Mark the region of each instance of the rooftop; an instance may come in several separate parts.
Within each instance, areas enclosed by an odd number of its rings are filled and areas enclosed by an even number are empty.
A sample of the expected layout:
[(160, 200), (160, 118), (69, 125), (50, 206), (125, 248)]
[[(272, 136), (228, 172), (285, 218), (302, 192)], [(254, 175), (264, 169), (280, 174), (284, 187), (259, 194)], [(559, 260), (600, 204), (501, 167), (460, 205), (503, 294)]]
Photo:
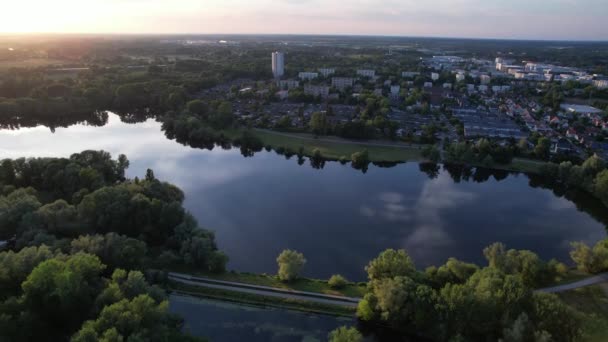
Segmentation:
[(583, 113), (602, 113), (602, 110), (596, 108), (591, 106), (586, 105), (568, 104), (562, 104), (561, 107), (562, 109), (570, 112)]

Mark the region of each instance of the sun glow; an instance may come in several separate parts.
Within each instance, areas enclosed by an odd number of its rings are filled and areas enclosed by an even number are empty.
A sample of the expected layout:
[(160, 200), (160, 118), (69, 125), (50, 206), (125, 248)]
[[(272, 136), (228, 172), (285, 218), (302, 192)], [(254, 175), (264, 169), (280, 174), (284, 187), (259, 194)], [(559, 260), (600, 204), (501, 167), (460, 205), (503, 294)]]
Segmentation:
[(9, 0), (0, 6), (0, 33), (20, 33), (37, 32), (41, 33), (60, 32), (79, 32), (88, 31), (93, 32), (97, 30), (99, 21), (107, 14), (107, 10), (102, 7), (98, 1), (58, 0), (53, 1), (41, 0)]

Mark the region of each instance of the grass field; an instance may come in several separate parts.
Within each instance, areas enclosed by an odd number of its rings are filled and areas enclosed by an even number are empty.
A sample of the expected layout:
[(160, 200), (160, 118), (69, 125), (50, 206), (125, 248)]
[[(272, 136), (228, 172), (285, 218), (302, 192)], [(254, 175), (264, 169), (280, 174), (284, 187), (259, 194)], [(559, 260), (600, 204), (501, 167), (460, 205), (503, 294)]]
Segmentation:
[(374, 146), (373, 144), (357, 143), (353, 143), (349, 141), (342, 141), (338, 138), (324, 139), (314, 139), (310, 134), (296, 134), (290, 133), (288, 137), (287, 134), (256, 130), (255, 135), (259, 137), (264, 143), (264, 145), (269, 145), (274, 148), (281, 147), (297, 152), (302, 146), (305, 155), (312, 155), (314, 149), (319, 149), (324, 158), (336, 160), (344, 157), (350, 160), (353, 153), (362, 151), (368, 149), (370, 160), (380, 162), (395, 162), (417, 160), (415, 161), (423, 160), (420, 149), (416, 146), (410, 147), (402, 147)]
[(557, 294), (563, 301), (583, 314), (583, 341), (594, 342), (603, 342), (608, 340), (608, 284), (600, 284), (602, 285), (590, 286)]
[(512, 162), (507, 165), (495, 164), (491, 166), (491, 168), (500, 169), (509, 171), (513, 171), (529, 173), (540, 173), (540, 168), (546, 163), (544, 162), (521, 158), (514, 158)]
[[(254, 134), (262, 140), (265, 145), (269, 145), (274, 148), (281, 147), (294, 151), (298, 151), (303, 146), (305, 155), (311, 156), (314, 149), (319, 149), (325, 158), (336, 160), (344, 157), (349, 160), (352, 153), (368, 149), (370, 160), (378, 162), (390, 162), (423, 161), (424, 159), (421, 154), (422, 146), (416, 145), (396, 147), (382, 146), (375, 146), (376, 142), (358, 144), (336, 138), (329, 138), (325, 137), (320, 140), (315, 139), (309, 134), (285, 133), (255, 130)], [(506, 165), (498, 164), (490, 165), (490, 168), (512, 171), (531, 173), (540, 173), (540, 169), (544, 162), (521, 158), (514, 158), (511, 164)]]
[(296, 290), (335, 295), (341, 295), (351, 297), (362, 297), (365, 293), (366, 287), (365, 283), (349, 283), (344, 288), (337, 290), (331, 288), (325, 280), (302, 278), (289, 283), (282, 282), (277, 277), (273, 275), (246, 273), (232, 272), (226, 272), (221, 274), (217, 274), (202, 272), (190, 269), (180, 269), (175, 271), (206, 277), (219, 280), (244, 283), (249, 284)]

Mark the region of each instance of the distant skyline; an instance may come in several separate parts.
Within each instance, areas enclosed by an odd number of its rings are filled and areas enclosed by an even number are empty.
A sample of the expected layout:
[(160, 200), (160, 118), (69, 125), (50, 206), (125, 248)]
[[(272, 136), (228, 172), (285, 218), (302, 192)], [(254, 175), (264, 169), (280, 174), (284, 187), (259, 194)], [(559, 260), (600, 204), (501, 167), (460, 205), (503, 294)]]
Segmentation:
[(384, 35), (407, 36), (516, 39), (578, 40), (608, 40), (608, 0), (602, 0), (409, 0), (357, 0), (341, 1), (313, 0), (146, 0), (16, 0), (0, 6), (0, 33), (165, 33), (286, 34), (359, 35)]

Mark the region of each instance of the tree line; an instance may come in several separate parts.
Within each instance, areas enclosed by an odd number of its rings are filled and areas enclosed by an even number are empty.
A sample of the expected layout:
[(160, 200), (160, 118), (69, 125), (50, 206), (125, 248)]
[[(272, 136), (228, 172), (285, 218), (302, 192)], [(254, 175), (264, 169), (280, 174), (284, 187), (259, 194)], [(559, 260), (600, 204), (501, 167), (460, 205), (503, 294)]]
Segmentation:
[(0, 162), (0, 240), (8, 240), (10, 250), (0, 253), (0, 339), (15, 341), (71, 339), (75, 341), (134, 340), (159, 341), (189, 339), (180, 334), (180, 320), (168, 314), (165, 294), (146, 282), (159, 277), (152, 272), (145, 276), (140, 270), (188, 265), (212, 272), (224, 271), (228, 257), (217, 249), (213, 233), (199, 227), (195, 218), (183, 209), (184, 194), (179, 188), (157, 179), (150, 169), (143, 178), (127, 179), (124, 173), (130, 162), (123, 154), (115, 160), (105, 151), (85, 151), (66, 158), (35, 158), (5, 159)]

